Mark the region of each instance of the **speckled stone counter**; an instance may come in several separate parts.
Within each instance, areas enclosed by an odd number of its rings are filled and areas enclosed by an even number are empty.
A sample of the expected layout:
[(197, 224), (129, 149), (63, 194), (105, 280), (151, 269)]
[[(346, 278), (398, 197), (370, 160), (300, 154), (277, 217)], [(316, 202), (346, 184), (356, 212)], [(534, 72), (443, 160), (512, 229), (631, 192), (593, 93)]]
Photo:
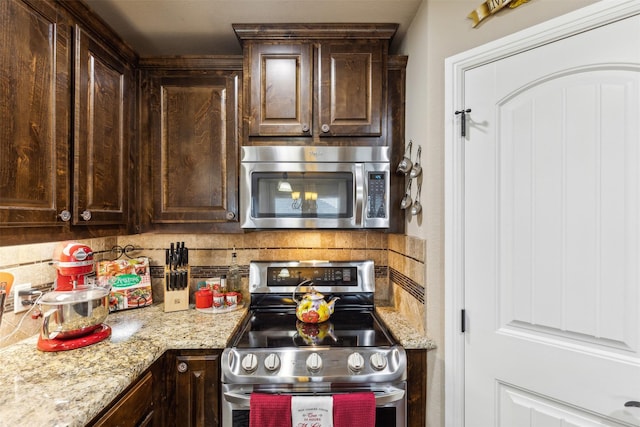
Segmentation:
[(127, 387), (167, 349), (223, 349), (247, 312), (245, 308), (222, 314), (201, 313), (193, 309), (170, 313), (164, 313), (162, 304), (149, 307), (113, 313), (107, 317), (106, 323), (112, 327), (112, 335), (110, 339), (87, 347), (69, 351), (51, 353), (41, 352), (36, 349), (37, 336), (25, 340), (0, 350), (0, 426), (14, 427), (19, 426), (84, 426)]
[[(83, 426), (88, 422), (133, 382), (138, 376), (168, 349), (220, 349), (225, 348), (247, 312), (246, 308), (222, 314), (201, 313), (193, 309), (170, 313), (164, 313), (162, 304), (149, 307), (110, 314), (105, 322), (112, 327), (112, 336), (108, 340), (80, 349), (51, 353), (41, 352), (36, 349), (37, 336), (25, 340), (0, 350), (0, 426), (44, 426), (48, 427)], [(435, 349), (434, 343), (417, 333), (401, 315), (389, 307), (379, 307), (377, 311), (394, 336), (407, 349)]]
[(406, 349), (424, 349), (428, 350), (435, 349), (436, 345), (432, 340), (421, 334), (408, 322), (406, 318), (392, 307), (376, 307), (376, 312), (399, 343)]

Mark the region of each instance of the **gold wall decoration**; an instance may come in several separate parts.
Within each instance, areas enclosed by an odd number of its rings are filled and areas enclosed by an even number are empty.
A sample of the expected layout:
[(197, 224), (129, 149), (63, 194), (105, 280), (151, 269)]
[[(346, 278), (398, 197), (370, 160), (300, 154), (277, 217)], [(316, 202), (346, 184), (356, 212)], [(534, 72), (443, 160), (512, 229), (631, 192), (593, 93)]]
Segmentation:
[(473, 21), (473, 28), (477, 27), (483, 20), (507, 6), (510, 8), (515, 8), (529, 1), (530, 0), (486, 0), (478, 7), (470, 13), (467, 17)]

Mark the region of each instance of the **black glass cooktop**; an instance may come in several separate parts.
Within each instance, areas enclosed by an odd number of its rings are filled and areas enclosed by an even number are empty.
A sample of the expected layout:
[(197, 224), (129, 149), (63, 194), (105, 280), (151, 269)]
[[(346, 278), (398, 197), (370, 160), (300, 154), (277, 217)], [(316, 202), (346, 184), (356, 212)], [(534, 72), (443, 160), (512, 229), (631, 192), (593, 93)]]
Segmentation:
[(244, 348), (270, 348), (316, 346), (349, 347), (368, 347), (389, 346), (395, 344), (391, 336), (373, 313), (369, 310), (342, 310), (334, 312), (327, 321), (316, 324), (301, 323), (296, 317), (294, 312), (256, 311), (252, 312), (234, 341), (233, 346)]

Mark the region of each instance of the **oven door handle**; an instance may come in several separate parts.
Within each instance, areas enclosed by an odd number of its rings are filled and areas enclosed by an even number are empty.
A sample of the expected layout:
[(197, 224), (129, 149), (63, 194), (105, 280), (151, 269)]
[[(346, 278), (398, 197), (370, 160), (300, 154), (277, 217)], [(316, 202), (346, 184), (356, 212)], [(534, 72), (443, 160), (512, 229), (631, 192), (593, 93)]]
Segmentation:
[[(375, 395), (376, 406), (384, 405), (402, 400), (405, 394), (405, 391), (401, 389), (394, 389), (394, 390)], [(244, 406), (249, 406), (250, 400), (250, 394), (245, 393), (223, 392), (225, 400), (233, 404), (236, 404)], [(331, 395), (331, 393), (313, 393), (313, 395)]]

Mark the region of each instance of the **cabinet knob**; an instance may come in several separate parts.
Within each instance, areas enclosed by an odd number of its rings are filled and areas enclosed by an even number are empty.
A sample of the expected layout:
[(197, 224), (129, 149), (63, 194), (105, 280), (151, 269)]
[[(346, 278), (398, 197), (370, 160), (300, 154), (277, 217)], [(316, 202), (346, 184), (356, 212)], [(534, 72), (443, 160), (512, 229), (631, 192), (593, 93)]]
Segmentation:
[(321, 129), (322, 132), (325, 133), (329, 132), (330, 128), (331, 127), (327, 124), (322, 124)]
[(177, 369), (179, 373), (183, 373), (187, 372), (188, 368), (188, 366), (186, 362), (180, 362), (177, 367)]
[(226, 218), (227, 220), (231, 220), (235, 219), (236, 216), (234, 212), (230, 211), (229, 210), (226, 214)]
[(304, 123), (303, 125), (302, 123), (302, 132), (306, 133), (309, 132), (310, 128), (308, 124)]
[(89, 210), (85, 210), (80, 214), (81, 218), (85, 221), (89, 221), (91, 219), (92, 215), (90, 211)]
[(65, 209), (58, 215), (62, 221), (67, 222), (71, 219), (71, 213), (70, 211)]

